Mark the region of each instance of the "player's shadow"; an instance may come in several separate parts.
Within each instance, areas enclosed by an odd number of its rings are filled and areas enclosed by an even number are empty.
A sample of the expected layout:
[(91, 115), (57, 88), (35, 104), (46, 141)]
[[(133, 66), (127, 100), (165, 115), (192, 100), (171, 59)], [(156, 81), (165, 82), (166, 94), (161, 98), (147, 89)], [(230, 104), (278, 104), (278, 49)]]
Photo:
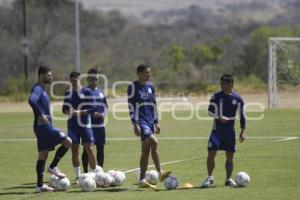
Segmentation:
[(16, 186), (9, 187), (5, 188), (3, 188), (3, 190), (7, 190), (22, 189), (32, 189), (36, 188), (36, 183), (23, 183), (23, 184)]
[[(106, 189), (100, 188), (102, 189), (97, 189), (92, 192), (112, 192), (110, 193), (119, 192), (124, 192), (128, 191), (128, 189), (122, 188), (104, 188)], [(67, 191), (67, 193), (81, 193), (85, 191), (80, 190), (78, 191)]]

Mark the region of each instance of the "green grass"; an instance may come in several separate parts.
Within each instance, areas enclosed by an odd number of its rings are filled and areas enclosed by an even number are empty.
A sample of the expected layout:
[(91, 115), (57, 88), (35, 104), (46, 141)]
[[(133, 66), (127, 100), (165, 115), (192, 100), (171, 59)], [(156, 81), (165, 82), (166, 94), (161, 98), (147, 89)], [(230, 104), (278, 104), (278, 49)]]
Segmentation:
[[(215, 187), (208, 189), (199, 189), (199, 185), (206, 176), (206, 154), (207, 140), (159, 140), (159, 148), (162, 163), (177, 160), (186, 160), (188, 161), (164, 166), (163, 168), (172, 170), (174, 175), (179, 179), (180, 183), (189, 182), (198, 187), (187, 190), (178, 190), (166, 191), (162, 183), (158, 183), (159, 191), (149, 191), (145, 189), (136, 189), (136, 177), (134, 173), (127, 173), (127, 180), (123, 186), (104, 189), (97, 188), (95, 192), (86, 193), (75, 187), (71, 187), (68, 191), (43, 194), (35, 194), (35, 166), (37, 154), (35, 141), (3, 141), (3, 139), (28, 138), (34, 138), (32, 127), (32, 113), (0, 113), (0, 199), (62, 199), (66, 200), (87, 199), (198, 199), (273, 199), (300, 199), (300, 139), (278, 142), (278, 139), (271, 138), (261, 139), (248, 139), (242, 144), (237, 144), (237, 152), (235, 158), (235, 165), (234, 174), (240, 171), (247, 171), (251, 178), (251, 183), (245, 188), (229, 188), (223, 186), (225, 173), (224, 166), (224, 153), (220, 152), (216, 160), (216, 167), (214, 172), (215, 182)], [(246, 130), (247, 136), (263, 137), (280, 136), (299, 136), (300, 125), (299, 121), (300, 115), (300, 110), (269, 110), (264, 113), (264, 119), (257, 121), (248, 121)], [(108, 140), (106, 145), (105, 170), (116, 169), (125, 171), (138, 167), (140, 151), (140, 142), (136, 140), (122, 141)], [(204, 121), (194, 118), (190, 120), (180, 121), (174, 120), (170, 113), (164, 113), (161, 122), (162, 133), (158, 138), (169, 137), (208, 137), (213, 121)], [(107, 138), (134, 138), (130, 122), (126, 120), (115, 120), (109, 115), (107, 130)], [(68, 153), (59, 165), (72, 181), (74, 178), (70, 154)], [(66, 121), (55, 121), (54, 125), (66, 131)], [(53, 152), (50, 152), (47, 166), (53, 157)], [(177, 112), (177, 116), (188, 116), (183, 112)], [(119, 115), (127, 116), (127, 112)], [(48, 179), (47, 173), (44, 180)]]

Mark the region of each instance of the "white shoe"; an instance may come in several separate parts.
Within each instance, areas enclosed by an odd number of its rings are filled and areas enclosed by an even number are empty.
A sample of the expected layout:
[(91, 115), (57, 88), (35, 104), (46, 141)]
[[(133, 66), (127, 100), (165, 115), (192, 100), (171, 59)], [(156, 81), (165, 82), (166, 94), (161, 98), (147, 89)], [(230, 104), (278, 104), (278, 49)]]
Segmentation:
[(225, 185), (226, 186), (236, 187), (237, 185), (235, 181), (231, 178), (230, 178), (226, 180)]
[(202, 188), (206, 188), (210, 186), (214, 183), (213, 176), (208, 176), (210, 177), (207, 177), (203, 183), (201, 185)]
[(60, 178), (63, 178), (67, 176), (59, 170), (58, 167), (54, 167), (52, 170), (49, 166), (48, 171), (49, 173), (56, 176)]
[(43, 184), (44, 185), (40, 187), (36, 187), (36, 191), (37, 193), (48, 192), (53, 192), (54, 190), (54, 188), (47, 186), (49, 185)]

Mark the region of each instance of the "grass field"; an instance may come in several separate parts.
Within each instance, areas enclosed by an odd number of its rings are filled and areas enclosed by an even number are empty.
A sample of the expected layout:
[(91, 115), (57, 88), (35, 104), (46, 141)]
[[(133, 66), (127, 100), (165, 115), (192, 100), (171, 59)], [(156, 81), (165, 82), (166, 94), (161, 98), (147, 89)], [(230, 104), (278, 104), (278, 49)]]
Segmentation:
[[(0, 113), (0, 199), (62, 199), (67, 200), (86, 199), (180, 199), (273, 199), (300, 199), (300, 139), (287, 137), (300, 137), (300, 110), (270, 110), (265, 112), (263, 120), (255, 121), (248, 121), (246, 133), (249, 138), (242, 144), (237, 144), (237, 153), (235, 159), (235, 165), (234, 174), (240, 171), (247, 171), (251, 178), (251, 183), (245, 188), (229, 188), (223, 186), (225, 174), (224, 165), (224, 153), (220, 152), (216, 160), (216, 167), (214, 172), (215, 182), (215, 187), (204, 189), (199, 188), (199, 184), (206, 178), (206, 156), (207, 138), (211, 129), (212, 121), (204, 121), (193, 118), (192, 120), (180, 121), (172, 119), (170, 113), (164, 113), (161, 122), (162, 132), (160, 136), (159, 147), (162, 163), (181, 160), (182, 161), (175, 164), (164, 165), (163, 168), (172, 170), (174, 175), (179, 179), (180, 183), (190, 182), (196, 187), (192, 189), (166, 191), (162, 183), (158, 183), (159, 191), (150, 191), (146, 189), (136, 189), (136, 173), (126, 173), (127, 179), (123, 186), (104, 189), (97, 188), (95, 192), (87, 193), (81, 192), (80, 188), (72, 187), (68, 191), (38, 194), (34, 193), (36, 177), (35, 168), (37, 152), (32, 127), (32, 113)], [(114, 120), (110, 115), (107, 127), (107, 135), (108, 139), (106, 147), (105, 170), (114, 169), (125, 171), (139, 167), (140, 142), (134, 136), (131, 130), (130, 122), (126, 120)], [(74, 177), (70, 154), (69, 152), (59, 165), (72, 181)], [(66, 131), (66, 121), (54, 121), (55, 126)], [(51, 151), (47, 165), (54, 156)], [(182, 116), (187, 114), (183, 112), (176, 113)], [(183, 136), (187, 139), (177, 139)], [(45, 174), (46, 181), (49, 174)], [(128, 140), (120, 139), (121, 138), (128, 138)]]

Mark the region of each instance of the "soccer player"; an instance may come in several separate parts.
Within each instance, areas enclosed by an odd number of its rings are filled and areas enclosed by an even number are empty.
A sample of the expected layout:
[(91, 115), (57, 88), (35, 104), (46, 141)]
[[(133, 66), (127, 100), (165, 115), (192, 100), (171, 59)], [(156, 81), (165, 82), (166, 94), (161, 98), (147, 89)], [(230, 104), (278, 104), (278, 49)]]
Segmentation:
[[(88, 71), (88, 75), (87, 79), (88, 83), (88, 87), (91, 91), (96, 101), (96, 111), (92, 116), (92, 129), (97, 152), (97, 157), (96, 155), (98, 165), (102, 167), (103, 167), (104, 161), (104, 147), (106, 139), (105, 127), (104, 122), (104, 117), (107, 116), (108, 112), (108, 107), (105, 95), (101, 89), (97, 87), (98, 76), (98, 72), (97, 70), (92, 68)], [(88, 172), (88, 159), (87, 154), (85, 148), (82, 154), (82, 160), (83, 168), (85, 173)]]
[(67, 90), (65, 94), (64, 104), (62, 109), (63, 113), (69, 115), (68, 124), (68, 135), (72, 140), (72, 144), (71, 148), (72, 152), (72, 162), (76, 178), (76, 184), (80, 175), (80, 168), (79, 151), (80, 141), (82, 140), (83, 145), (88, 157), (88, 161), (93, 172), (96, 167), (96, 160), (92, 148), (94, 141), (93, 133), (91, 127), (91, 115), (95, 110), (95, 102), (92, 96), (91, 90), (87, 88), (81, 87), (80, 76), (80, 72), (71, 72), (70, 75), (70, 80), (72, 87)]
[(242, 142), (245, 140), (244, 134), (246, 119), (245, 121), (244, 107), (244, 103), (242, 97), (237, 93), (233, 91), (233, 87), (234, 81), (233, 77), (229, 74), (223, 74), (220, 79), (221, 91), (216, 93), (212, 96), (208, 110), (210, 116), (214, 117), (214, 122), (213, 127), (208, 143), (207, 169), (208, 175), (207, 179), (202, 183), (202, 187), (206, 188), (212, 185), (214, 181), (212, 174), (215, 166), (215, 162), (214, 160), (218, 150), (224, 150), (226, 153), (226, 161), (225, 165), (226, 173), (226, 177), (225, 186), (236, 186), (235, 181), (231, 177), (233, 170), (233, 160), (234, 154), (236, 150), (235, 131), (234, 124), (235, 126), (235, 119), (237, 110), (239, 110), (240, 118), (240, 126), (241, 130), (239, 136), (239, 141)]
[(162, 181), (172, 172), (170, 171), (163, 172), (160, 165), (160, 160), (158, 151), (157, 147), (158, 143), (157, 139), (153, 133), (160, 134), (160, 128), (157, 114), (157, 110), (155, 93), (155, 89), (152, 83), (150, 82), (151, 72), (150, 66), (142, 64), (137, 67), (138, 80), (133, 82), (128, 88), (127, 92), (128, 96), (129, 112), (133, 126), (133, 129), (136, 136), (140, 136), (141, 140), (141, 146), (140, 169), (140, 179), (138, 182), (138, 187), (145, 188), (151, 188), (155, 189), (157, 187), (149, 183), (145, 180), (145, 174), (147, 170), (148, 166), (148, 159), (151, 150), (152, 159), (159, 174), (160, 181)]
[(52, 120), (50, 110), (50, 104), (48, 95), (45, 89), (46, 85), (51, 83), (52, 78), (52, 74), (51, 69), (47, 66), (40, 66), (38, 70), (38, 82), (32, 87), (31, 94), (28, 101), (33, 110), (34, 116), (34, 120), (33, 129), (37, 139), (38, 157), (36, 166), (37, 182), (36, 192), (50, 192), (54, 190), (54, 188), (50, 187), (43, 183), (43, 179), (46, 161), (48, 156), (49, 151), (53, 151), (58, 143), (62, 144), (57, 150), (55, 154), (54, 158), (48, 169), (48, 172), (60, 178), (66, 177), (60, 170), (59, 170), (57, 166), (62, 157), (66, 154), (72, 143), (70, 138), (65, 136), (65, 134), (58, 129), (52, 126)]

